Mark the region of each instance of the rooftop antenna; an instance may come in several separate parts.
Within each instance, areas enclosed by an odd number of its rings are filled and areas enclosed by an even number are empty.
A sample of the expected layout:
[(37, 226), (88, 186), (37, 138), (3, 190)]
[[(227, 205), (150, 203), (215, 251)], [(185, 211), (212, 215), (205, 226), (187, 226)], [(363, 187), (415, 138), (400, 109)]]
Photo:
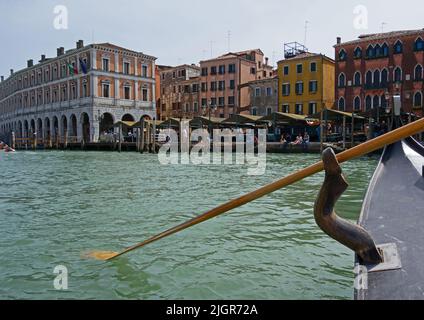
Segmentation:
[(303, 44), (306, 46), (307, 39), (307, 35), (309, 22), (307, 19), (305, 22), (305, 29), (304, 40)]
[(384, 28), (386, 24), (387, 26), (387, 23), (386, 22), (382, 22), (381, 27), (381, 32), (384, 33)]
[(228, 46), (228, 52), (231, 52), (231, 30), (228, 30), (227, 34)]

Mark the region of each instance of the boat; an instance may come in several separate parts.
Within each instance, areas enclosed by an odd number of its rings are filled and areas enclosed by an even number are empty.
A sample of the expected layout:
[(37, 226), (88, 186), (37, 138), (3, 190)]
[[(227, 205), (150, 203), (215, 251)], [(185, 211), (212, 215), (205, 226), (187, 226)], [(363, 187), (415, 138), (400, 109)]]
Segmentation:
[(424, 269), (422, 265), (424, 259), (424, 146), (411, 137), (388, 146), (384, 150), (379, 163), (370, 182), (363, 204), (358, 224), (369, 232), (384, 257), (383, 263), (376, 265), (361, 265), (359, 257), (355, 256), (357, 276), (364, 277), (365, 283), (355, 288), (354, 297), (358, 300), (407, 300), (424, 299)]

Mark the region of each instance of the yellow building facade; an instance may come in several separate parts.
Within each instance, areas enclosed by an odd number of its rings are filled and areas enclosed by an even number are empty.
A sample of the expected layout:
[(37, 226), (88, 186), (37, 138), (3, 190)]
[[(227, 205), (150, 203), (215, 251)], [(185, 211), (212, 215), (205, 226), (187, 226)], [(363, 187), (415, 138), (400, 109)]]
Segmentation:
[(300, 114), (305, 115), (310, 115), (320, 111), (323, 107), (333, 109), (335, 98), (335, 61), (323, 55), (306, 52), (278, 62), (279, 96), (279, 112)]

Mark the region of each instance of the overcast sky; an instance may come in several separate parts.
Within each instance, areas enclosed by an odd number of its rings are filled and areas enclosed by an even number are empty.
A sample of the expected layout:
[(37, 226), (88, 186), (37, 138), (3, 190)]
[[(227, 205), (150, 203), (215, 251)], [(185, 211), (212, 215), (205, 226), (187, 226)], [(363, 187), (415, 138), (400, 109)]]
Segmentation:
[[(384, 21), (384, 31), (424, 28), (424, 6), (422, 0), (405, 0), (401, 1), (387, 0), (358, 1), (346, 0), (337, 2), (333, 0), (187, 0), (122, 0), (116, 1), (100, 0), (0, 0), (0, 75), (8, 75), (11, 68), (18, 70), (26, 66), (26, 61), (31, 58), (38, 61), (41, 54), (55, 56), (57, 47), (63, 46), (66, 50), (73, 47), (78, 39), (83, 39), (85, 43), (100, 42), (109, 42), (158, 57), (158, 64), (174, 65), (185, 63), (196, 63), (211, 56), (211, 48), (213, 56), (227, 52), (230, 45), (231, 51), (261, 48), (272, 63), (282, 58), (284, 42), (297, 41), (303, 43), (305, 38), (305, 21), (309, 21), (306, 44), (310, 51), (324, 54), (334, 58), (333, 46), (338, 35), (345, 41), (355, 39), (359, 34), (380, 32)], [(54, 28), (54, 8), (58, 5), (65, 5), (68, 10), (68, 30), (58, 30)], [(354, 10), (359, 5), (365, 5), (368, 12), (368, 29), (359, 29), (354, 27)], [(228, 42), (228, 31), (232, 32)]]

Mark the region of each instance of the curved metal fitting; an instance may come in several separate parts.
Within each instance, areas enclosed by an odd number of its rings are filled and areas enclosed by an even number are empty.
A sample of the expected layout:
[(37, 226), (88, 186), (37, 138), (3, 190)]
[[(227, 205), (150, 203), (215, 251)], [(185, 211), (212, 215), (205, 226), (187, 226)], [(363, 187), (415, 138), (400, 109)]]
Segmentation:
[(334, 152), (331, 148), (327, 148), (323, 153), (323, 160), (325, 172), (325, 179), (315, 203), (314, 210), (314, 216), (317, 224), (325, 233), (342, 244), (355, 251), (362, 263), (369, 264), (378, 264), (384, 261), (380, 252), (377, 248), (374, 241), (368, 232), (360, 226), (338, 217), (334, 209), (335, 204), (340, 197), (347, 188), (348, 184), (342, 174), (342, 170), (338, 162)]

